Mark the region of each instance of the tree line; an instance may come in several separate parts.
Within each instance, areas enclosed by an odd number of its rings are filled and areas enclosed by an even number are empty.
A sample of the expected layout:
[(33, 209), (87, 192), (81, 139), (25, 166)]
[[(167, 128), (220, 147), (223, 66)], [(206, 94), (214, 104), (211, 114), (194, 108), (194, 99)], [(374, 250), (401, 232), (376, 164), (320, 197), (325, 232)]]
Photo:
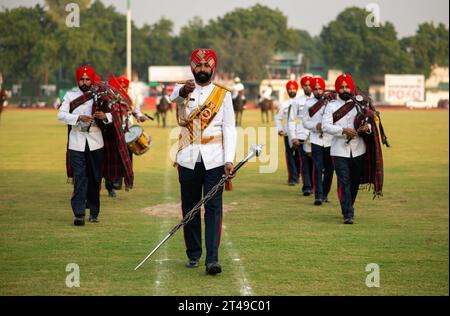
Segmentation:
[[(256, 81), (267, 77), (265, 65), (269, 63), (275, 52), (281, 51), (304, 54), (303, 60), (311, 64), (320, 64), (327, 68), (338, 68), (351, 73), (364, 85), (386, 73), (414, 73), (429, 76), (432, 65), (448, 66), (448, 28), (443, 24), (426, 23), (419, 25), (414, 36), (399, 38), (393, 24), (388, 21), (378, 27), (368, 27), (365, 22), (369, 12), (361, 8), (351, 7), (339, 13), (335, 19), (323, 27), (319, 35), (313, 38), (307, 31), (288, 27), (287, 18), (280, 10), (257, 4), (249, 8), (238, 8), (206, 23), (199, 17), (194, 17), (174, 36), (174, 22), (164, 17), (153, 24), (144, 24), (141, 28), (132, 23), (132, 66), (142, 80), (147, 79), (148, 65), (186, 65), (193, 48), (208, 47), (215, 49), (220, 57), (219, 64), (220, 71), (240, 76), (244, 80)], [(47, 0), (44, 6), (22, 7), (0, 10), (0, 69), (6, 81), (32, 80), (38, 85), (45, 82), (54, 83), (65, 80), (73, 80), (74, 68), (85, 63), (92, 64), (103, 78), (110, 74), (120, 74), (125, 71), (126, 51), (126, 15), (117, 12), (115, 6), (106, 6), (99, 0), (78, 0), (80, 11), (80, 27), (67, 27), (65, 5), (69, 1)]]

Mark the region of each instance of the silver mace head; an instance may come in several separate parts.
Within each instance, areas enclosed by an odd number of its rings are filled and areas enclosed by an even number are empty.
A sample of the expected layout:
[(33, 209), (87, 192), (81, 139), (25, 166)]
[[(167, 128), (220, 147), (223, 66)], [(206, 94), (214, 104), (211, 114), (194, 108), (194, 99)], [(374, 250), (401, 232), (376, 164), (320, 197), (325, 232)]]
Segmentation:
[(263, 144), (255, 144), (251, 146), (250, 151), (248, 155), (245, 159), (245, 160), (249, 160), (250, 159), (254, 156), (259, 157), (262, 151)]

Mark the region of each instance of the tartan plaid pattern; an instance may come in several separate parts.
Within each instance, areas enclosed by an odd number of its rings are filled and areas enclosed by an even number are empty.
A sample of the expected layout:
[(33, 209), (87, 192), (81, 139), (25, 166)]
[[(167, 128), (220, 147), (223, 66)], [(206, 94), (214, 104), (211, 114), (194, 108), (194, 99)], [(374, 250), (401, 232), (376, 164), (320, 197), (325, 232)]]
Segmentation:
[(308, 109), (309, 115), (311, 117), (312, 117), (321, 109), (324, 104), (324, 100), (322, 99), (318, 101), (313, 105), (313, 106)]
[(362, 137), (366, 145), (366, 151), (364, 167), (360, 182), (361, 185), (369, 185), (373, 190), (374, 198), (378, 196), (383, 196), (382, 191), (384, 179), (384, 173), (383, 158), (380, 137), (380, 132), (376, 123), (375, 115), (373, 111), (366, 109), (364, 115), (358, 115), (355, 120), (355, 125), (359, 127), (364, 120), (371, 124), (372, 134), (363, 133)]
[[(355, 118), (354, 126), (356, 130), (364, 121), (371, 124), (372, 133), (368, 134), (364, 133), (360, 135), (364, 141), (366, 146), (365, 163), (364, 161), (363, 172), (360, 182), (361, 186), (368, 185), (373, 189), (374, 198), (378, 196), (383, 196), (382, 191), (384, 179), (384, 171), (382, 151), (380, 139), (380, 132), (375, 117), (375, 113), (367, 107), (362, 107), (363, 115), (358, 114)], [(346, 103), (333, 114), (333, 121), (334, 123), (338, 121), (354, 108), (355, 105), (353, 101)]]
[(115, 181), (123, 177), (125, 182), (125, 186), (128, 190), (133, 187), (134, 176), (131, 159), (125, 139), (125, 135), (122, 126), (122, 116), (120, 111), (111, 111), (113, 123), (105, 126), (102, 130), (104, 145), (104, 161), (102, 169), (102, 175), (106, 180)]
[(352, 110), (355, 105), (355, 103), (353, 102), (349, 102), (347, 103), (346, 103), (333, 113), (333, 123), (335, 123), (341, 119), (348, 113)]

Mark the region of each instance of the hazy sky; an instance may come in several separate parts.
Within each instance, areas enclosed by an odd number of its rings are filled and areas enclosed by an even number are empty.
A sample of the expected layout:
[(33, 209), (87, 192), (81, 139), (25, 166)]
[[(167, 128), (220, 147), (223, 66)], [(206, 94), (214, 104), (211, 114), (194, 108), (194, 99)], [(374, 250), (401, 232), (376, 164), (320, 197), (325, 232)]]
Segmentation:
[[(162, 16), (173, 20), (176, 34), (193, 16), (200, 16), (206, 22), (224, 14), (238, 7), (250, 7), (257, 3), (280, 9), (288, 18), (288, 26), (306, 30), (312, 35), (318, 35), (323, 25), (327, 24), (332, 20), (345, 8), (351, 6), (365, 7), (370, 3), (379, 4), (382, 23), (389, 21), (394, 24), (400, 37), (408, 36), (414, 34), (419, 24), (425, 22), (442, 22), (449, 26), (449, 4), (448, 0), (340, 0), (303, 1), (297, 0), (211, 0), (207, 1), (193, 0), (130, 0), (133, 20), (140, 28), (144, 23), (153, 24)], [(0, 0), (0, 7), (12, 8), (22, 5), (31, 6), (37, 3), (43, 4), (44, 0)], [(126, 0), (101, 0), (107, 5), (114, 5), (119, 12), (126, 12)]]

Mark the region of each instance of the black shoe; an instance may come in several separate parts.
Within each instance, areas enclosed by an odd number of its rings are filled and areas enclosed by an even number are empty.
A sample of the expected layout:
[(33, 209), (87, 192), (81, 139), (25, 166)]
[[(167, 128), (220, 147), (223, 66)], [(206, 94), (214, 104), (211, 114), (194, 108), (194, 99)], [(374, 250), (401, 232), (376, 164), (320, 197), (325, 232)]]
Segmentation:
[(303, 194), (303, 196), (310, 196), (312, 192), (310, 191), (304, 191)]
[(293, 181), (291, 181), (291, 183), (290, 181), (288, 185), (290, 186), (294, 186), (297, 184)]
[(89, 222), (94, 223), (99, 223), (99, 221), (97, 217), (90, 217), (89, 220)]
[(77, 226), (81, 226), (85, 225), (85, 217), (83, 216), (78, 216), (80, 217), (75, 217), (74, 221), (74, 225)]
[(185, 265), (188, 268), (197, 268), (199, 265), (199, 260), (193, 259), (189, 259)]
[(344, 222), (342, 223), (347, 224), (353, 224), (354, 223), (353, 218), (349, 217), (350, 218), (344, 218)]
[(319, 199), (315, 199), (314, 204), (315, 205), (317, 206), (322, 205), (322, 200)]
[(327, 197), (323, 199), (322, 198), (322, 202), (327, 203), (329, 203), (329, 199)]
[(112, 198), (115, 198), (117, 196), (115, 191), (113, 190), (115, 189), (112, 189), (108, 191), (108, 196)]
[(210, 263), (206, 264), (206, 273), (210, 275), (214, 275), (220, 273), (221, 273), (222, 270), (220, 264), (217, 262), (212, 262), (214, 263)]

